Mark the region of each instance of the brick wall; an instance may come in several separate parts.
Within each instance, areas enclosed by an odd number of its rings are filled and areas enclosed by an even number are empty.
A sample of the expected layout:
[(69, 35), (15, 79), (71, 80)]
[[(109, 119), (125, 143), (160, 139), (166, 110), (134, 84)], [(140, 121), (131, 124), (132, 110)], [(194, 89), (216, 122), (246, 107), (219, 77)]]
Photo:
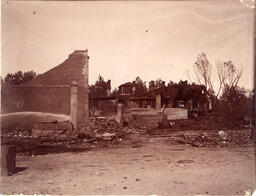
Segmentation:
[(18, 85), (16, 86), (8, 86), (2, 87), (1, 92), (1, 114), (16, 112), (29, 111), (36, 111), (53, 113), (60, 114), (70, 114), (70, 86), (24, 86)]

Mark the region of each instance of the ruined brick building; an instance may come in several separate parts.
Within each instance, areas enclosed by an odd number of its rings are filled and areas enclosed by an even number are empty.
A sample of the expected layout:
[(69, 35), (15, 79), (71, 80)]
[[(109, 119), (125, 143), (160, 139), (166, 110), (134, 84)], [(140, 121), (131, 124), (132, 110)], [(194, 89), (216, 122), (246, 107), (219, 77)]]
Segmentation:
[(76, 50), (61, 64), (38, 76), (34, 79), (20, 85), (11, 86), (11, 85), (2, 87), (1, 92), (1, 113), (3, 114), (7, 113), (28, 111), (53, 113), (58, 114), (67, 114), (75, 117), (78, 126), (84, 126), (88, 123), (89, 113), (89, 109), (88, 104), (89, 100), (88, 73), (88, 65), (89, 59), (88, 54), (88, 50)]

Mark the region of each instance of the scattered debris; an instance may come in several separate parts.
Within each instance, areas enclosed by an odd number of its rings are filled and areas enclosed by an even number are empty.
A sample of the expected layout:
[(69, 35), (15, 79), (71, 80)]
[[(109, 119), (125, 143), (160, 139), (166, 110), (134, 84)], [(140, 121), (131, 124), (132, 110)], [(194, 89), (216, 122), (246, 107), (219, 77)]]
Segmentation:
[(243, 130), (239, 131), (235, 130), (234, 131), (230, 130), (231, 131), (205, 131), (204, 133), (200, 132), (192, 134), (180, 134), (173, 136), (172, 135), (169, 139), (170, 143), (176, 143), (188, 146), (189, 147), (218, 147), (239, 146), (246, 146), (246, 145), (251, 143), (253, 139), (251, 135), (247, 130)]
[[(233, 130), (227, 129), (220, 129), (217, 125), (215, 129), (203, 129), (207, 126), (207, 122), (205, 123), (199, 120), (183, 120), (167, 121), (169, 128), (164, 129), (156, 128), (161, 119), (159, 116), (146, 116), (132, 115), (128, 120), (126, 118), (127, 126), (123, 127), (119, 126), (115, 119), (107, 117), (91, 117), (90, 119), (89, 126), (79, 130), (73, 130), (69, 122), (60, 122), (38, 123), (31, 129), (19, 128), (13, 129), (1, 129), (1, 144), (18, 145), (18, 152), (23, 150), (32, 149), (38, 146), (44, 145), (45, 146), (62, 146), (73, 145), (86, 145), (92, 148), (100, 145), (113, 144), (117, 144), (121, 143), (133, 134), (136, 138), (138, 136), (134, 134), (144, 134), (148, 136), (158, 135), (161, 137), (167, 137), (170, 144), (181, 144), (190, 147), (221, 147), (238, 146), (243, 147), (252, 144), (253, 138), (252, 133), (250, 129), (237, 129)], [(134, 143), (131, 148), (138, 148), (143, 145), (139, 143)], [(170, 149), (172, 151), (180, 151), (185, 149), (184, 148)], [(37, 153), (29, 153), (29, 155), (35, 154)], [(186, 129), (186, 133), (182, 131)]]
[(224, 140), (227, 140), (227, 134), (223, 131), (219, 131), (218, 133), (220, 137)]
[(186, 149), (169, 149), (172, 151), (184, 151)]
[(176, 163), (193, 163), (195, 161), (191, 160), (180, 160)]
[(142, 145), (133, 145), (132, 148), (138, 148), (142, 147)]
[(179, 167), (184, 167), (186, 165), (182, 164), (174, 164)]
[(116, 136), (116, 134), (114, 133), (110, 133), (106, 132), (102, 134), (100, 134), (96, 133), (95, 137), (98, 138), (102, 139), (103, 140), (111, 140), (115, 138)]

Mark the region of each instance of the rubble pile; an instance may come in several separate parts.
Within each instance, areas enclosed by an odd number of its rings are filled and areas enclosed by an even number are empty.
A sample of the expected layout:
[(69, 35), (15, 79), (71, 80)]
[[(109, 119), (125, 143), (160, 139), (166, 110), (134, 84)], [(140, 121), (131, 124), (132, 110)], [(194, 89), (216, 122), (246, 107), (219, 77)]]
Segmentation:
[(1, 137), (22, 137), (20, 138), (32, 137), (31, 134), (31, 130), (29, 129), (22, 129), (18, 128), (14, 129), (9, 129), (5, 128), (7, 129), (1, 129)]
[[(163, 119), (161, 122), (159, 128), (163, 129), (167, 129), (170, 131), (176, 131), (195, 130), (224, 130), (222, 129), (227, 130), (225, 129), (231, 130), (229, 129), (235, 130), (239, 130), (249, 128), (251, 127), (249, 127), (240, 123), (234, 124), (236, 123), (231, 124), (214, 117), (210, 116), (203, 116), (195, 119), (177, 120), (168, 120), (170, 121)], [(161, 130), (164, 131), (166, 130)]]
[(116, 120), (112, 118), (100, 117), (91, 117), (90, 119), (89, 126), (82, 129), (78, 135), (78, 139), (83, 139), (84, 142), (98, 140), (112, 140), (121, 137), (122, 134), (120, 134), (121, 128), (122, 127), (119, 127), (117, 122)]
[(237, 146), (241, 146), (239, 147), (245, 146), (252, 143), (253, 138), (251, 134), (248, 130), (234, 131), (224, 131), (220, 130), (222, 131), (211, 131), (203, 133), (193, 134), (181, 134), (173, 136), (170, 137), (170, 142), (174, 144), (183, 144), (187, 146), (198, 147), (220, 147)]
[[(78, 130), (74, 130), (70, 122), (37, 123), (32, 129), (23, 129), (19, 128), (13, 129), (1, 129), (1, 142), (2, 144), (16, 145), (18, 152), (26, 152), (30, 149), (34, 149), (33, 152), (37, 149), (40, 151), (44, 150), (47, 152), (57, 148), (69, 150), (73, 146), (82, 148), (97, 144), (97, 146), (102, 145), (115, 145), (130, 137), (130, 134), (140, 134), (151, 137), (151, 136), (156, 135), (168, 137), (168, 144), (180, 144), (193, 147), (213, 147), (246, 146), (253, 143), (252, 133), (250, 129), (245, 130), (213, 129), (202, 129), (202, 124), (194, 120), (194, 124), (188, 120), (167, 121), (157, 117), (147, 116), (139, 116), (133, 115), (129, 118), (125, 118), (123, 122), (123, 126), (119, 126), (116, 120), (112, 118), (102, 117), (91, 117), (90, 119), (89, 126)], [(196, 130), (193, 129), (193, 126), (198, 126)], [(141, 123), (143, 119), (146, 123)], [(164, 125), (164, 128), (160, 127)]]
[(36, 123), (32, 129), (26, 128), (5, 129), (1, 129), (1, 143), (3, 144), (18, 145), (28, 145), (41, 144), (54, 143), (54, 144), (58, 143), (62, 143), (70, 139), (70, 135), (72, 134), (72, 126), (70, 122), (49, 122), (45, 123)]
[(119, 128), (118, 124), (116, 120), (112, 118), (100, 117), (90, 117), (89, 127), (88, 125), (87, 130), (90, 131), (97, 131), (95, 132), (100, 131), (98, 132), (102, 131), (113, 132)]
[(1, 138), (2, 144), (24, 143), (43, 143), (70, 142), (74, 143), (82, 140), (86, 142), (97, 140), (112, 140), (120, 137), (124, 134), (121, 131), (121, 127), (118, 126), (116, 120), (103, 117), (94, 117), (90, 119), (89, 126), (77, 131), (73, 129), (71, 123), (58, 122), (44, 123), (39, 123), (35, 124), (34, 128), (30, 129), (19, 129), (21, 128), (14, 129), (10, 129), (2, 130)]
[(33, 138), (31, 132), (31, 130), (27, 129), (21, 129), (15, 128), (17, 129), (1, 129), (1, 144), (23, 144), (30, 143), (30, 142)]
[(35, 154), (41, 152), (63, 151), (74, 150), (72, 146), (77, 146), (78, 150), (85, 149), (91, 145), (103, 143), (101, 144), (104, 145), (104, 141), (113, 141), (114, 143), (122, 141), (127, 133), (122, 130), (122, 126), (120, 128), (115, 120), (103, 117), (99, 117), (95, 118), (91, 118), (90, 121), (89, 126), (84, 128), (80, 130), (74, 130), (70, 123), (66, 124), (62, 122), (42, 123), (38, 123), (31, 129), (1, 129), (1, 141), (2, 145), (15, 145), (17, 148), (17, 152), (28, 152), (28, 154)]
[(136, 132), (136, 133), (148, 131), (153, 130), (159, 127), (160, 123), (162, 119), (162, 116), (158, 115), (144, 115), (132, 114), (132, 115), (128, 117), (130, 118), (126, 118), (127, 125), (130, 129), (129, 128), (128, 132), (132, 132), (132, 133)]

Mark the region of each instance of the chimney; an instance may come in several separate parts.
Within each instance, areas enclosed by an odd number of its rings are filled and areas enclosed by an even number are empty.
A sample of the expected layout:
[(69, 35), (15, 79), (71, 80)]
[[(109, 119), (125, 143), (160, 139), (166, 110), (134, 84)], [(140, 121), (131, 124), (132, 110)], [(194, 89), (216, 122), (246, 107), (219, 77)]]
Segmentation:
[(111, 80), (108, 80), (107, 83), (107, 97), (110, 97), (111, 91)]
[(107, 83), (107, 89), (110, 90), (111, 90), (111, 80), (108, 80)]

